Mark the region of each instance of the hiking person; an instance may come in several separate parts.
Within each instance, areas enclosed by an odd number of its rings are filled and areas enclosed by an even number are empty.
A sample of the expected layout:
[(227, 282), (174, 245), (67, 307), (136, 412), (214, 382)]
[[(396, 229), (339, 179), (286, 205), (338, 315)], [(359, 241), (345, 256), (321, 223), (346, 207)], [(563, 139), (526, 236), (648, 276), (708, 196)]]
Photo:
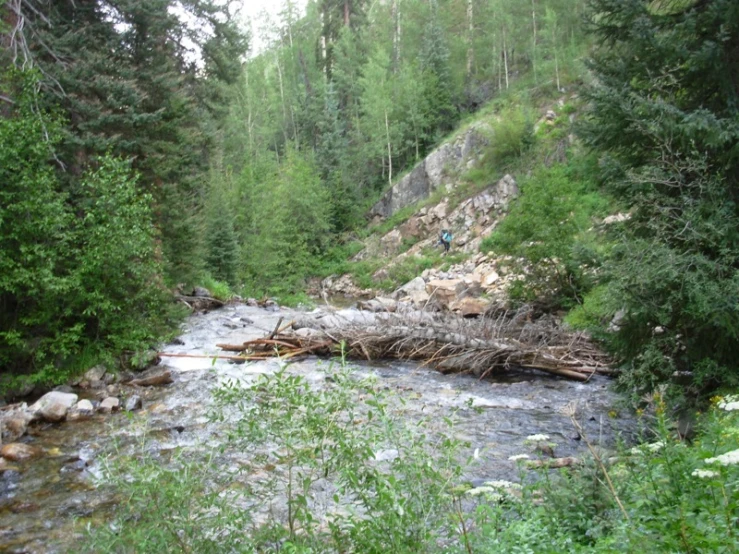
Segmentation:
[(445, 254), (449, 252), (452, 239), (452, 233), (446, 229), (442, 229), (440, 236), (440, 243), (443, 245)]

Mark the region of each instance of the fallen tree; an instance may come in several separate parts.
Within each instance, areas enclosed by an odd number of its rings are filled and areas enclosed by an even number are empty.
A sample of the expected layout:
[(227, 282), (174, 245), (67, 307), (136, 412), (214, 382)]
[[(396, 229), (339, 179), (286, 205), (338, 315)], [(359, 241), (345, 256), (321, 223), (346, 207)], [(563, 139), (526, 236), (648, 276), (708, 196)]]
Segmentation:
[(534, 319), (530, 307), (515, 312), (499, 311), (482, 318), (471, 320), (448, 314), (431, 314), (427, 312), (410, 312), (403, 314), (369, 314), (353, 311), (345, 311), (327, 315), (307, 316), (292, 323), (289, 329), (283, 328), (270, 334), (268, 338), (252, 340), (239, 344), (217, 344), (222, 350), (242, 353), (243, 359), (256, 360), (277, 356), (291, 358), (302, 355), (331, 355), (341, 351), (348, 357), (370, 360), (377, 359), (394, 359), (418, 361), (443, 373), (470, 373), (482, 378), (516, 369), (532, 369), (575, 380), (586, 381), (595, 373), (612, 374), (607, 356), (584, 334), (564, 330), (550, 315)]

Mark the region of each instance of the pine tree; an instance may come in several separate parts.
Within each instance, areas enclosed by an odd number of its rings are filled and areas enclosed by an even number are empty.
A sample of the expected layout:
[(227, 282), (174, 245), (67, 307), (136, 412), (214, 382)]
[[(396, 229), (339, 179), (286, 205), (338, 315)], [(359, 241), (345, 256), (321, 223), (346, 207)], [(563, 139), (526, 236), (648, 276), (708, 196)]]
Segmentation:
[(619, 333), (620, 351), (631, 364), (630, 376), (636, 386), (649, 387), (672, 376), (675, 371), (684, 371), (693, 376), (693, 392), (710, 390), (717, 385), (739, 383), (736, 361), (739, 344), (739, 169), (737, 154), (739, 139), (739, 59), (735, 54), (739, 45), (739, 4), (730, 0), (707, 0), (699, 2), (647, 2), (639, 0), (592, 0), (592, 28), (602, 42), (591, 64), (598, 80), (587, 93), (593, 109), (582, 133), (590, 145), (601, 150), (611, 191), (632, 207), (632, 215), (612, 265), (614, 296), (622, 302), (628, 313)]

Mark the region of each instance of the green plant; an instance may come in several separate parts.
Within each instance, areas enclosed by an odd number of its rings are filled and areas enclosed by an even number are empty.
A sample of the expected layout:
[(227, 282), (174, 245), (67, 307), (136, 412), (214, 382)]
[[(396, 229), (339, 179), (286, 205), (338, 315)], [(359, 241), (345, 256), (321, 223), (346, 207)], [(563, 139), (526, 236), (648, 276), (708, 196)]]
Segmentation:
[(534, 144), (533, 123), (531, 115), (521, 108), (515, 108), (511, 107), (504, 110), (500, 113), (498, 121), (494, 124), (493, 136), (484, 154), (483, 163), (494, 167), (504, 166), (510, 161), (521, 156), (524, 152)]
[(186, 552), (233, 552), (250, 553), (255, 551), (248, 538), (240, 532), (252, 522), (250, 510), (238, 507), (239, 490), (233, 487), (232, 475), (218, 470), (214, 458), (200, 455), (196, 457), (180, 449), (162, 454), (152, 454), (145, 441), (141, 441), (130, 456), (116, 450), (116, 457), (104, 460), (101, 483), (117, 492), (118, 510), (111, 521), (102, 523), (93, 520), (85, 522), (88, 534), (81, 550), (92, 553), (105, 552), (120, 554), (135, 552), (181, 553)]
[(518, 259), (518, 269), (525, 276), (512, 286), (511, 296), (527, 301), (537, 301), (556, 306), (568, 306), (582, 301), (582, 297), (597, 281), (603, 250), (600, 239), (592, 229), (594, 216), (603, 216), (609, 208), (609, 200), (599, 192), (587, 174), (583, 175), (576, 164), (541, 168), (521, 183), (521, 195), (509, 210), (509, 214), (489, 237), (482, 242), (481, 249), (511, 255)]
[[(225, 442), (214, 459), (233, 451), (250, 452), (248, 462), (236, 471), (228, 471), (198, 458), (191, 464), (185, 450), (173, 453), (171, 459), (151, 455), (119, 456), (118, 463), (107, 465), (106, 478), (122, 501), (113, 523), (91, 527), (87, 544), (90, 551), (131, 552), (147, 551), (224, 552), (266, 552), (279, 545), (283, 551), (300, 552), (346, 551), (375, 553), (390, 552), (428, 552), (440, 538), (449, 536), (448, 517), (455, 501), (454, 486), (461, 480), (465, 463), (460, 458), (461, 442), (453, 437), (454, 417), (446, 419), (446, 428), (430, 434), (428, 418), (403, 422), (398, 414), (404, 398), (382, 391), (383, 387), (373, 379), (359, 378), (343, 363), (325, 369), (325, 382), (320, 388), (283, 366), (274, 374), (262, 375), (251, 384), (230, 381), (217, 390), (213, 421), (224, 424)], [(244, 482), (243, 478), (256, 470), (270, 475)], [(272, 513), (268, 520), (259, 516)]]
[[(675, 435), (674, 424), (669, 420), (663, 396), (656, 394), (648, 411), (639, 411), (643, 427), (642, 444), (631, 448), (623, 446), (611, 463), (602, 459), (602, 466), (587, 458), (583, 466), (554, 473), (545, 469), (537, 482), (524, 486), (517, 500), (501, 501), (501, 495), (482, 500), (476, 509), (471, 542), (474, 551), (519, 552), (583, 552), (602, 553), (639, 551), (654, 552), (732, 552), (739, 544), (735, 523), (739, 514), (739, 442), (738, 419), (739, 395), (714, 399), (714, 406), (701, 420), (700, 433), (692, 443), (686, 443)], [(605, 471), (612, 486), (606, 482)]]

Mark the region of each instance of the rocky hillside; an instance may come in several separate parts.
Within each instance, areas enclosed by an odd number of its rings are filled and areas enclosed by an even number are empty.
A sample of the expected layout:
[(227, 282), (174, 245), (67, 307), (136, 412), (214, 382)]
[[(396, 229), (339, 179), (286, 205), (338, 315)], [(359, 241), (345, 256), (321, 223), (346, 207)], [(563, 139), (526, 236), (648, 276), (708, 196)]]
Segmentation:
[[(491, 162), (484, 156), (496, 139), (496, 126), (500, 121), (500, 116), (494, 115), (472, 123), (436, 149), (386, 192), (370, 211), (371, 225), (375, 230), (363, 240), (363, 248), (351, 260), (356, 263), (373, 263), (372, 286), (361, 288), (351, 274), (329, 276), (320, 284), (323, 298), (339, 296), (358, 299), (377, 298), (362, 305), (367, 309), (392, 311), (405, 305), (456, 311), (466, 316), (480, 315), (492, 303), (505, 303), (508, 286), (518, 278), (509, 258), (492, 256), (480, 251), (482, 240), (491, 234), (505, 215), (512, 200), (519, 196), (519, 188), (515, 174), (507, 173), (471, 187), (467, 175)], [(556, 110), (566, 104), (563, 97), (554, 106), (548, 105), (540, 110), (534, 133), (543, 126), (555, 126), (558, 118)], [(394, 283), (393, 274), (398, 267), (425, 266), (407, 282)], [(450, 254), (444, 255), (438, 240), (442, 229), (450, 229), (454, 236)], [(388, 291), (388, 284), (402, 285)]]

